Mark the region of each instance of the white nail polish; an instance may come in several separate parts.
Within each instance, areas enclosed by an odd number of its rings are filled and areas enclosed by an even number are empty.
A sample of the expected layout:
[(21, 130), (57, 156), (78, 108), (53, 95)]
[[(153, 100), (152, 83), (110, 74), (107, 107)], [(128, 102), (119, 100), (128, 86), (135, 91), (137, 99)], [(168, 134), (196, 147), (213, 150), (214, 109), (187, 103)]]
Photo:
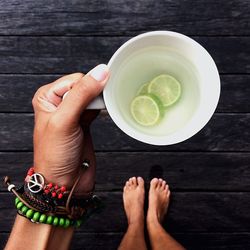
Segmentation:
[(68, 90), (63, 96), (62, 99), (64, 99), (66, 97), (69, 92)]
[(108, 74), (109, 68), (108, 70), (108, 66), (104, 64), (99, 64), (101, 65), (98, 65), (93, 69), (89, 72), (89, 75), (94, 78), (94, 79), (98, 81), (102, 81), (105, 80)]

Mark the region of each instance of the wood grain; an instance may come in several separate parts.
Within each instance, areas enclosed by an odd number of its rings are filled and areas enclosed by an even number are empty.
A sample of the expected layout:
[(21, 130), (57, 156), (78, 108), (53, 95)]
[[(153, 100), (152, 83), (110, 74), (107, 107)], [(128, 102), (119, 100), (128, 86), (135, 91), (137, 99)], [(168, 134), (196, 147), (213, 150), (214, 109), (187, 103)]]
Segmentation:
[[(128, 37), (75, 37), (44, 37), (10, 36), (0, 36), (0, 53), (1, 57), (0, 64), (0, 73), (10, 73), (51, 74), (63, 74), (75, 72), (86, 72), (99, 63), (107, 63), (115, 51), (126, 41), (131, 37)], [(250, 37), (196, 37), (192, 37), (207, 49), (214, 59), (218, 67), (220, 73), (232, 74), (235, 73), (250, 74), (250, 62), (249, 58), (250, 50)]]
[[(250, 185), (249, 181), (250, 177), (250, 153), (202, 153), (190, 152), (186, 153), (178, 152), (137, 152), (124, 153), (106, 152), (108, 153), (97, 152), (97, 165), (96, 190), (103, 191), (122, 190), (124, 184), (127, 179), (133, 176), (142, 176), (148, 185), (150, 181), (153, 177), (161, 177), (167, 181), (173, 191), (216, 191), (250, 191)], [(33, 154), (24, 152), (0, 153), (0, 160), (1, 178), (6, 175), (10, 176), (13, 183), (18, 186), (22, 184), (28, 168), (32, 165), (33, 159)], [(7, 188), (0, 184), (0, 191), (7, 191)]]
[[(41, 0), (0, 0), (0, 176), (9, 175), (16, 184), (20, 185), (28, 166), (32, 164), (32, 142), (33, 118), (31, 100), (36, 90), (41, 86), (54, 80), (62, 75), (74, 72), (86, 72), (99, 63), (107, 63), (116, 50), (131, 37), (151, 30), (170, 30), (180, 32), (190, 36), (207, 49), (217, 64), (221, 77), (222, 89), (220, 101), (215, 115), (202, 131), (187, 141), (173, 146), (159, 147), (147, 145), (136, 141), (123, 133), (112, 121), (106, 113), (102, 113), (94, 123), (92, 128), (98, 164), (96, 187), (107, 207), (101, 213), (90, 218), (82, 228), (76, 231), (71, 249), (83, 249), (108, 250), (117, 249), (127, 225), (122, 202), (122, 188), (125, 180), (132, 176), (142, 176), (148, 185), (150, 179), (156, 176), (166, 179), (171, 186), (172, 194), (168, 217), (165, 224), (171, 234), (188, 249), (250, 250), (250, 219), (249, 215), (250, 199), (250, 132), (249, 128), (250, 120), (249, 89), (250, 73), (250, 2), (246, 0), (167, 0), (125, 0), (94, 0), (90, 1), (80, 0)], [(13, 197), (0, 183), (0, 249), (4, 247), (15, 216)]]
[[(108, 115), (104, 114), (98, 117), (94, 122), (92, 128), (94, 144), (97, 151), (179, 151), (231, 151), (250, 152), (250, 132), (249, 128), (250, 118), (250, 113), (246, 114), (215, 114), (207, 125), (197, 134), (185, 142), (170, 146), (154, 146), (139, 142), (126, 135), (116, 126)], [(13, 151), (21, 150), (32, 151), (32, 145), (33, 119), (33, 114), (14, 114), (0, 113), (0, 119), (1, 123), (0, 130), (0, 151)]]
[(116, 1), (94, 0), (90, 2), (77, 0), (70, 3), (66, 0), (60, 1), (34, 1), (28, 0), (23, 1), (19, 0), (10, 1), (4, 0), (0, 4), (1, 15), (0, 16), (0, 35), (7, 35), (93, 35), (122, 35), (126, 34), (133, 35), (143, 32), (157, 29), (160, 30), (172, 30), (193, 35), (249, 35), (250, 26), (249, 21), (249, 1), (245, 0), (233, 0), (225, 1), (207, 0), (183, 1), (179, 0), (163, 1), (143, 0), (135, 1), (129, 0), (125, 3), (121, 0)]
[[(22, 75), (18, 74), (8, 75), (0, 75), (0, 112), (32, 112), (33, 110), (31, 103), (32, 98), (37, 89), (41, 86), (51, 82), (63, 75)], [(219, 103), (216, 112), (250, 112), (250, 105), (248, 105), (249, 98), (250, 94), (249, 81), (250, 83), (250, 75), (221, 75), (221, 95)]]
[[(250, 230), (249, 218), (250, 192), (172, 192), (171, 203), (167, 219), (163, 225), (167, 225), (169, 232), (175, 232), (249, 232)], [(105, 205), (105, 209), (100, 214), (96, 214), (89, 218), (79, 231), (88, 233), (93, 232), (97, 233), (106, 232), (124, 232), (127, 225), (122, 202), (122, 192), (106, 192), (104, 193), (98, 193), (102, 198)], [(0, 193), (1, 202), (0, 205), (0, 217), (5, 219), (0, 221), (0, 230), (8, 231), (10, 230), (15, 217), (14, 200), (14, 195), (7, 193)]]
[[(250, 246), (250, 233), (200, 233), (175, 233), (172, 235), (188, 249), (193, 250), (200, 250), (202, 245), (202, 250), (249, 250)], [(72, 242), (72, 250), (116, 250), (123, 236), (123, 233), (84, 233), (78, 232), (74, 234)], [(3, 249), (8, 237), (8, 233), (1, 233), (0, 244), (0, 248)]]

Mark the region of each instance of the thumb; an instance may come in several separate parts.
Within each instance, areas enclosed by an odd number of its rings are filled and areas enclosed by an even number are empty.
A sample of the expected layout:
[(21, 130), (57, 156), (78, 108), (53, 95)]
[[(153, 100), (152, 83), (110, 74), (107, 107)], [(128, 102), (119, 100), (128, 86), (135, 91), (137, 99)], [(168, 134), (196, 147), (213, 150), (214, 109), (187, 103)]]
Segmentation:
[(82, 113), (91, 101), (97, 96), (101, 93), (109, 77), (109, 70), (106, 64), (100, 64), (93, 69), (85, 76), (79, 79), (77, 83), (73, 85), (72, 90), (68, 91), (67, 96), (63, 100), (58, 108), (57, 113), (60, 117), (60, 119), (65, 125), (65, 122), (69, 124), (78, 123)]

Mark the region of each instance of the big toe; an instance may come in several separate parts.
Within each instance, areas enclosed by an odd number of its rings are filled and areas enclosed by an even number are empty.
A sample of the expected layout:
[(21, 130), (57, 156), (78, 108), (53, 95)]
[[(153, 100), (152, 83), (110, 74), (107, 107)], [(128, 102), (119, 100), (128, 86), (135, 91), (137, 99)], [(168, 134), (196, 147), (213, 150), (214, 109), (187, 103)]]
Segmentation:
[(150, 187), (151, 187), (155, 189), (157, 186), (159, 182), (160, 181), (156, 178), (153, 178), (150, 183)]

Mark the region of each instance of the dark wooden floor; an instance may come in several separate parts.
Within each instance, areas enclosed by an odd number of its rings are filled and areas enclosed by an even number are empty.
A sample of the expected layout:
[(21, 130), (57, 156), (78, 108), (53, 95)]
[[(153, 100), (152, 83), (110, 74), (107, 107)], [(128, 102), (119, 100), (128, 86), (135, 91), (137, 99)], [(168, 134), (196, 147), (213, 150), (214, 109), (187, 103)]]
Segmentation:
[[(206, 127), (190, 140), (174, 146), (160, 147), (146, 145), (129, 138), (117, 128), (105, 112), (96, 120), (92, 129), (97, 153), (98, 167), (96, 188), (105, 201), (107, 207), (101, 214), (91, 218), (75, 235), (72, 249), (116, 249), (126, 228), (126, 222), (122, 206), (122, 185), (129, 176), (140, 175), (148, 181), (154, 176), (164, 177), (169, 183), (172, 190), (172, 200), (166, 226), (169, 232), (185, 246), (189, 249), (203, 249), (246, 250), (250, 249), (250, 103), (250, 1), (246, 0), (127, 0), (88, 1), (80, 0), (0, 0), (0, 175), (13, 175), (13, 180), (20, 184), (26, 170), (32, 163), (32, 140), (33, 118), (31, 98), (38, 87), (55, 79), (64, 74), (79, 71), (85, 72), (98, 63), (107, 62), (117, 48), (132, 36), (151, 30), (169, 30), (181, 32), (192, 37), (203, 45), (211, 53), (217, 64), (221, 75), (222, 89), (221, 98), (216, 113)], [(0, 245), (2, 249), (11, 229), (15, 214), (12, 197), (1, 184), (0, 191)]]

